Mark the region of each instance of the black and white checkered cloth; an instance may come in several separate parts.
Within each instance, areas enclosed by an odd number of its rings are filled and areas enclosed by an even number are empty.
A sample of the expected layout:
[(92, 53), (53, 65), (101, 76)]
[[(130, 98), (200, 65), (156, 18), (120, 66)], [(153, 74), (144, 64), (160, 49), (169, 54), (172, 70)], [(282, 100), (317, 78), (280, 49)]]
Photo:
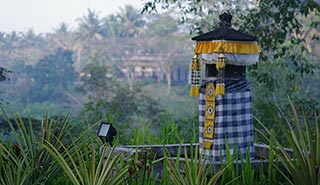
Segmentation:
[[(234, 147), (236, 150), (236, 154), (242, 154), (243, 158), (245, 159), (248, 150), (251, 159), (253, 159), (254, 153), (253, 126), (252, 101), (252, 94), (248, 82), (246, 78), (238, 80), (225, 80), (225, 96), (218, 95), (216, 98), (216, 106), (214, 126), (214, 140), (207, 139), (203, 137), (204, 123), (206, 103), (206, 84), (214, 82), (209, 80), (203, 80), (200, 88), (199, 107), (199, 136), (200, 152), (208, 158), (214, 161), (226, 160), (226, 143), (228, 144), (231, 154), (235, 154)], [(201, 145), (203, 141), (213, 141), (213, 145), (212, 150), (203, 149)]]

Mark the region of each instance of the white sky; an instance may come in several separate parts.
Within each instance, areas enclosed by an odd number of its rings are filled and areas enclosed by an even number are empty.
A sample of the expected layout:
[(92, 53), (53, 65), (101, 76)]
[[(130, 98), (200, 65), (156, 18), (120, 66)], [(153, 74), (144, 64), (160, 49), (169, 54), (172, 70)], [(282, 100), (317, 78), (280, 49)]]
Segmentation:
[(37, 33), (53, 32), (53, 29), (58, 27), (59, 24), (63, 22), (67, 23), (71, 29), (76, 27), (76, 19), (87, 15), (88, 8), (98, 13), (100, 18), (119, 12), (119, 8), (128, 5), (132, 5), (138, 9), (142, 9), (143, 3), (141, 0), (0, 0), (0, 31), (8, 33), (12, 31), (24, 32), (31, 28)]

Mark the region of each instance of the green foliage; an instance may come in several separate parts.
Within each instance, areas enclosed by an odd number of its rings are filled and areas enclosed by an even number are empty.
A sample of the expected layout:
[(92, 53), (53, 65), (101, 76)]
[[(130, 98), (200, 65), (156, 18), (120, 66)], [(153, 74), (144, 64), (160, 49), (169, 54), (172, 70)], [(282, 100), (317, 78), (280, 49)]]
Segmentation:
[(76, 79), (76, 75), (73, 69), (72, 51), (66, 50), (60, 48), (55, 51), (55, 53), (45, 57), (38, 61), (34, 67), (29, 67), (29, 71), (30, 79), (31, 84), (28, 84), (33, 88), (29, 88), (27, 92), (24, 92), (26, 99), (32, 102), (58, 101), (63, 101), (67, 102), (68, 100), (65, 93), (66, 89), (73, 85)]
[[(143, 86), (143, 90), (149, 92), (147, 93), (152, 94), (155, 99), (157, 99), (161, 106), (165, 109), (166, 113), (167, 119), (174, 121), (178, 126), (180, 131), (185, 131), (188, 136), (188, 129), (190, 125), (198, 125), (198, 98), (191, 98), (189, 94), (190, 89), (190, 85), (180, 86), (172, 86), (170, 96), (162, 96), (166, 93), (165, 84), (152, 84), (154, 85)], [(186, 142), (187, 141), (191, 141), (189, 138)]]
[(84, 95), (88, 95), (90, 99), (94, 101), (103, 100), (109, 101), (111, 99), (115, 96), (117, 87), (117, 82), (116, 78), (109, 68), (109, 66), (101, 65), (97, 65), (89, 62), (83, 70), (80, 77), (80, 82), (81, 82), (76, 88), (76, 90)]
[[(37, 133), (30, 118), (29, 122), (24, 122), (18, 115), (13, 123), (8, 119), (10, 126), (14, 134), (15, 142), (1, 140), (0, 145), (0, 184), (4, 184), (8, 185), (13, 184), (57, 184), (61, 183), (66, 184), (91, 184), (122, 184), (126, 179), (128, 167), (118, 167), (122, 156), (121, 154), (113, 155), (114, 148), (108, 151), (108, 158), (96, 157), (98, 152), (94, 145), (92, 137), (88, 133), (92, 127), (75, 137), (69, 137), (71, 132), (68, 122), (68, 117), (64, 119), (60, 117), (50, 121), (47, 116), (45, 120), (41, 122), (41, 132)], [(105, 156), (107, 155), (105, 150), (102, 154)]]
[(131, 91), (128, 86), (121, 81), (116, 79), (108, 72), (108, 68), (105, 66), (92, 66), (90, 65), (88, 69), (87, 76), (83, 80), (83, 84), (80, 88), (85, 92), (89, 94), (89, 99), (87, 103), (86, 102), (82, 111), (82, 116), (90, 123), (92, 123), (102, 119), (108, 119), (109, 115), (112, 115), (113, 121), (116, 125), (127, 123), (129, 123), (131, 129), (138, 125), (141, 119), (146, 120), (147, 123), (152, 123), (152, 128), (159, 128), (161, 123), (161, 118), (163, 111), (158, 102), (149, 95), (145, 93), (138, 87), (136, 87)]
[[(59, 118), (49, 121), (48, 116), (41, 124), (41, 133), (36, 133), (31, 119), (25, 122), (18, 116), (14, 123), (10, 121), (10, 126), (15, 135), (16, 141), (0, 141), (0, 184), (37, 184), (41, 183), (58, 184), (118, 184), (204, 184), (277, 184), (281, 183), (296, 184), (318, 184), (319, 172), (318, 168), (320, 160), (319, 153), (320, 149), (318, 117), (312, 119), (305, 114), (301, 115), (292, 104), (292, 115), (285, 115), (281, 108), (272, 114), (280, 130), (279, 134), (285, 137), (276, 137), (274, 131), (268, 129), (261, 123), (262, 130), (257, 130), (266, 140), (270, 146), (267, 169), (262, 167), (260, 171), (255, 171), (250, 164), (249, 154), (244, 160), (240, 155), (240, 160), (234, 160), (236, 153), (234, 148), (233, 155), (227, 145), (227, 159), (224, 166), (214, 169), (211, 159), (203, 160), (197, 149), (192, 147), (190, 156), (185, 152), (184, 159), (178, 157), (175, 159), (168, 155), (163, 158), (158, 159), (151, 150), (146, 149), (136, 150), (135, 154), (128, 158), (119, 153), (114, 153), (114, 148), (103, 147), (101, 155), (106, 157), (97, 157), (99, 151), (97, 145), (102, 143), (96, 141), (97, 137), (90, 134), (91, 130), (95, 125), (76, 137), (69, 137), (72, 130), (68, 129), (68, 118), (64, 119)], [(143, 139), (147, 140), (147, 144), (153, 144), (173, 142), (177, 143), (176, 139), (179, 134), (177, 125), (173, 122), (168, 125), (164, 124), (160, 139), (151, 134), (149, 125), (142, 123), (144, 130), (136, 129), (135, 144), (144, 144)], [(154, 170), (157, 163), (161, 163), (164, 165), (161, 179), (159, 172)], [(292, 155), (288, 153), (287, 147), (292, 148)], [(182, 148), (180, 148), (176, 156), (180, 156)]]
[[(10, 79), (8, 78), (7, 74), (8, 76), (8, 73), (12, 73), (13, 72), (9, 70), (2, 67), (0, 67), (0, 83)], [(4, 100), (4, 99), (0, 97), (0, 105), (3, 104)], [(0, 94), (3, 93), (3, 90), (0, 90)]]
[(68, 115), (71, 113), (69, 109), (63, 107), (63, 106), (55, 104), (51, 101), (48, 101), (40, 103), (35, 103), (31, 104), (23, 109), (21, 113), (21, 116), (24, 117), (28, 117), (29, 115), (33, 115), (32, 117), (39, 120), (44, 119), (45, 116), (44, 115), (45, 113), (51, 111), (49, 112), (53, 115), (57, 115), (61, 114), (64, 116)]
[(155, 19), (147, 26), (149, 26), (148, 31), (146, 34), (146, 36), (151, 37), (159, 37), (170, 36), (171, 33), (175, 32), (178, 28), (177, 23), (176, 25), (176, 20), (172, 17), (168, 15), (159, 15), (152, 19)]
[[(165, 176), (162, 180), (162, 184), (187, 184), (198, 185), (212, 184), (216, 184), (227, 168), (232, 164), (233, 164), (233, 160), (226, 162), (224, 166), (213, 172), (208, 168), (207, 170), (206, 166), (208, 165), (206, 160), (203, 160), (202, 155), (199, 156), (198, 147), (194, 148), (193, 149), (191, 145), (191, 157), (189, 158), (185, 149), (184, 151), (185, 157), (182, 162), (179, 157), (177, 157), (175, 160), (169, 157), (165, 159), (165, 173), (164, 171)], [(177, 155), (180, 156), (181, 148), (179, 148)]]
[(141, 119), (141, 127), (135, 127), (133, 133), (128, 129), (126, 129), (126, 132), (121, 131), (128, 126), (120, 127), (120, 132), (120, 134), (124, 134), (126, 137), (123, 138), (132, 138), (134, 139), (120, 139), (121, 142), (128, 144), (139, 145), (162, 144), (171, 144), (187, 142), (196, 142), (197, 134), (197, 129), (194, 124), (190, 131), (190, 122), (188, 122), (184, 125), (179, 125), (175, 122), (171, 120), (167, 120), (165, 116), (162, 119), (161, 129), (158, 131), (154, 131), (152, 124), (147, 124)]
[(158, 102), (153, 99), (148, 95), (144, 94), (138, 90), (131, 91), (126, 87), (118, 87), (117, 92), (111, 100), (106, 100), (102, 99), (95, 101), (90, 101), (84, 105), (83, 113), (86, 118), (89, 122), (93, 122), (101, 119), (105, 119), (112, 114), (114, 122), (118, 122), (121, 123), (125, 122), (129, 122), (132, 126), (137, 125), (138, 118), (142, 118), (147, 120), (147, 122), (152, 122), (154, 126), (159, 126), (161, 121), (161, 115), (163, 112), (160, 108)]
[(129, 165), (129, 170), (128, 183), (134, 185), (134, 184), (138, 185), (143, 184), (156, 184), (160, 181), (159, 176), (160, 174), (154, 170), (154, 166), (158, 163), (161, 163), (164, 159), (165, 157), (158, 159), (156, 157), (152, 151), (148, 149), (143, 149), (138, 152), (137, 153), (138, 149), (136, 147), (135, 153), (134, 155), (130, 157), (128, 161)]
[[(311, 31), (317, 28), (317, 24), (304, 24), (309, 17), (319, 17), (320, 6), (313, 1), (304, 2), (292, 1), (271, 1), (267, 0), (260, 2), (257, 8), (250, 9), (248, 14), (242, 16), (241, 18), (243, 21), (241, 25), (241, 29), (246, 30), (250, 30), (250, 33), (259, 36), (259, 40), (262, 50), (262, 55), (261, 60), (269, 62), (265, 64), (259, 65), (259, 69), (254, 67), (249, 69), (251, 75), (255, 77), (260, 83), (264, 84), (266, 88), (273, 90), (282, 85), (281, 82), (288, 83), (297, 82), (301, 78), (308, 79), (305, 75), (312, 74), (319, 70), (319, 66), (308, 49), (307, 50), (309, 44), (316, 41), (313, 39), (308, 39), (309, 35), (314, 35)], [(281, 70), (280, 77), (276, 71), (277, 69)], [(272, 69), (263, 67), (265, 66), (272, 66)], [(285, 88), (287, 91), (294, 88)]]
[(114, 146), (107, 155), (107, 148), (105, 147), (101, 155), (104, 156), (109, 156), (105, 159), (103, 156), (98, 160), (98, 164), (96, 164), (96, 160), (97, 154), (93, 143), (90, 150), (90, 144), (88, 147), (88, 143), (84, 143), (83, 148), (79, 147), (76, 147), (75, 150), (68, 150), (62, 143), (61, 147), (65, 150), (65, 154), (60, 152), (57, 148), (49, 143), (46, 143), (43, 147), (53, 156), (62, 168), (67, 175), (69, 179), (72, 183), (77, 185), (84, 184), (100, 185), (107, 184), (123, 184), (126, 180), (128, 169), (127, 165), (122, 166), (118, 166), (121, 160), (121, 153), (114, 154)]
[[(276, 168), (287, 181), (291, 184), (319, 184), (319, 177), (320, 173), (319, 169), (320, 161), (320, 155), (319, 151), (320, 147), (320, 134), (318, 119), (316, 115), (312, 120), (303, 113), (303, 117), (300, 117), (293, 103), (290, 101), (292, 108), (292, 115), (287, 115), (279, 108), (277, 112), (273, 112), (273, 115), (277, 124), (281, 130), (281, 133), (284, 135), (285, 141), (276, 139), (275, 142), (277, 147), (273, 146), (272, 149), (279, 153), (278, 159), (283, 165), (286, 171), (282, 171), (279, 167), (275, 166)], [(270, 134), (272, 135), (268, 129), (262, 125), (266, 131), (267, 135), (261, 132), (260, 132), (266, 139)], [(291, 156), (285, 148), (288, 147), (292, 149), (293, 153)], [(311, 129), (313, 124), (315, 128)], [(273, 142), (272, 140), (269, 142)]]
[(7, 74), (13, 72), (9, 70), (2, 67), (0, 67), (0, 82), (1, 82), (5, 81), (9, 79), (7, 76)]
[[(226, 141), (226, 161), (232, 161), (230, 162), (234, 165), (230, 165), (230, 166), (226, 168), (225, 173), (222, 174), (221, 180), (221, 184), (225, 184), (229, 183), (234, 184), (242, 184), (241, 181), (239, 172), (238, 167), (239, 169), (239, 161), (234, 159), (238, 158), (235, 146), (234, 146), (233, 150), (233, 154), (231, 154), (230, 148)], [(241, 164), (246, 166), (248, 165), (242, 162)], [(224, 163), (223, 162), (221, 158), (220, 163)], [(234, 164), (235, 162), (235, 166)]]
[(229, 11), (234, 15), (238, 15), (255, 4), (251, 1), (224, 0), (215, 1), (217, 2), (201, 0), (190, 0), (186, 1), (170, 0), (147, 0), (142, 10), (143, 13), (148, 12), (146, 13), (156, 12), (158, 8), (173, 10), (180, 15), (180, 23), (189, 25), (192, 29), (191, 32), (195, 31), (198, 33), (202, 33), (212, 29), (213, 27), (217, 26), (217, 19), (218, 15), (225, 11)]
[(95, 11), (88, 9), (88, 14), (83, 16), (83, 18), (79, 18), (77, 19), (78, 23), (78, 27), (79, 27), (76, 33), (75, 34), (77, 40), (82, 41), (88, 41), (96, 39), (98, 40), (102, 38), (103, 34), (103, 27), (100, 19), (98, 13), (95, 12)]
[(41, 124), (40, 134), (35, 132), (31, 118), (30, 120), (25, 122), (20, 117), (18, 115), (13, 123), (7, 118), (12, 131), (15, 137), (8, 141), (1, 140), (0, 145), (0, 180), (1, 184), (39, 184), (48, 182), (49, 179), (57, 177), (59, 174), (57, 173), (60, 169), (54, 159), (42, 148), (43, 144), (47, 142), (55, 146), (60, 150), (58, 146), (60, 142), (67, 142), (67, 135), (68, 131), (67, 126), (68, 118), (62, 119), (58, 117), (56, 120), (49, 120), (47, 115), (45, 120)]
[(306, 17), (314, 11), (320, 11), (320, 6), (314, 1), (308, 1), (300, 2), (292, 0), (280, 1), (265, 0), (259, 2), (258, 6), (249, 10), (248, 14), (245, 14), (240, 18), (245, 21), (241, 25), (243, 29), (247, 29), (251, 30), (252, 34), (256, 35), (260, 35), (259, 40), (261, 43), (262, 50), (265, 52), (270, 50), (279, 52), (279, 55), (275, 54), (275, 58), (281, 57), (285, 56), (286, 52), (290, 51), (290, 48), (281, 48), (281, 52), (279, 49), (279, 46), (289, 40), (294, 45), (304, 41), (293, 35), (301, 33), (303, 26), (300, 19), (299, 21), (299, 16), (304, 16)]
[(144, 26), (146, 25), (146, 21), (144, 20), (142, 15), (132, 6), (130, 5), (126, 5), (124, 9), (120, 8), (120, 14), (119, 12), (116, 16), (116, 21), (121, 24), (117, 24), (120, 26), (119, 27), (118, 37), (124, 37), (129, 38), (127, 37), (137, 38), (141, 37), (144, 33), (145, 34)]

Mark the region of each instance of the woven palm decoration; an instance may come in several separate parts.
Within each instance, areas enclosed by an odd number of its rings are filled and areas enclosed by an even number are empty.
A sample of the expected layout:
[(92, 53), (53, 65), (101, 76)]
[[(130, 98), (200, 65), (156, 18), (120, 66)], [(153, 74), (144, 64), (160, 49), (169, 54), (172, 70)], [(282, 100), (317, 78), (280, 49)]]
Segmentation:
[[(250, 158), (253, 158), (253, 130), (252, 99), (250, 86), (245, 76), (245, 66), (252, 65), (258, 63), (260, 50), (256, 37), (243, 33), (232, 28), (231, 25), (232, 16), (228, 13), (224, 13), (219, 16), (220, 21), (220, 27), (216, 30), (208, 32), (192, 38), (192, 40), (196, 41), (195, 56), (192, 61), (192, 66), (198, 63), (199, 68), (192, 67), (191, 70), (200, 70), (200, 63), (207, 68), (208, 74), (212, 74), (213, 69), (215, 75), (212, 77), (205, 76), (205, 78), (200, 80), (200, 74), (191, 72), (191, 87), (190, 96), (199, 96), (199, 136), (200, 152), (206, 156), (216, 161), (224, 160), (226, 156), (226, 144), (231, 149), (231, 153), (240, 154), (245, 157), (249, 149)], [(236, 75), (234, 79), (232, 76), (232, 69), (240, 68), (244, 71), (243, 75)], [(208, 68), (214, 64), (216, 68)]]

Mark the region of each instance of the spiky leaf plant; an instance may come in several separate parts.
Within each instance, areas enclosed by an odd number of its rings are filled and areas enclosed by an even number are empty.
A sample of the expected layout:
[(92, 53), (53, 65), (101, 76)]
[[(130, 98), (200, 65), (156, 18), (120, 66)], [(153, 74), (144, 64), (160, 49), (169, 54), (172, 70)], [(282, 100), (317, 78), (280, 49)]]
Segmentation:
[(7, 120), (13, 134), (10, 141), (0, 140), (0, 183), (8, 185), (13, 184), (43, 184), (48, 182), (48, 180), (58, 176), (59, 167), (53, 157), (50, 156), (46, 150), (44, 150), (42, 146), (44, 142), (50, 143), (54, 146), (57, 146), (58, 142), (67, 142), (66, 133), (67, 133), (68, 117), (62, 117), (60, 116), (55, 119), (50, 120), (47, 113), (45, 120), (41, 121), (40, 126), (40, 133), (36, 133), (35, 130), (36, 124), (29, 118), (27, 122), (18, 115), (15, 116), (14, 121), (11, 121), (3, 109), (1, 109)]
[[(185, 159), (183, 161), (178, 157), (174, 161), (171, 157), (166, 158), (165, 163), (165, 178), (162, 180), (170, 184), (193, 185), (204, 185), (211, 184), (209, 185), (217, 184), (218, 180), (229, 166), (233, 164), (233, 160), (231, 161), (227, 161), (224, 166), (212, 172), (212, 165), (207, 169), (208, 161), (204, 160), (198, 153), (198, 148), (193, 149), (191, 145), (191, 155), (189, 159), (186, 149), (184, 151), (185, 155)], [(181, 147), (177, 155), (180, 156)]]
[(114, 151), (115, 147), (110, 149), (106, 158), (103, 156), (106, 156), (108, 148), (104, 146), (104, 149), (102, 153), (102, 157), (98, 156), (93, 143), (89, 146), (85, 147), (78, 147), (73, 151), (68, 151), (68, 148), (64, 147), (61, 142), (61, 146), (65, 149), (65, 155), (62, 154), (56, 147), (51, 144), (47, 142), (44, 148), (54, 157), (65, 173), (69, 179), (75, 185), (101, 185), (110, 184), (114, 185), (118, 184), (122, 184), (126, 182), (128, 174), (128, 165), (125, 163), (121, 163), (122, 159), (122, 153), (115, 154)]
[[(277, 113), (273, 113), (274, 119), (279, 127), (285, 139), (286, 140), (281, 140), (277, 139), (276, 142), (277, 147), (272, 148), (276, 151), (279, 151), (278, 159), (284, 166), (285, 170), (275, 166), (286, 180), (287, 180), (289, 184), (302, 185), (308, 184), (311, 185), (320, 185), (320, 172), (319, 168), (320, 164), (320, 133), (318, 119), (316, 114), (312, 120), (306, 116), (302, 110), (300, 116), (296, 108), (290, 99), (289, 99), (292, 109), (292, 115), (285, 115), (279, 107)], [(262, 126), (267, 134), (264, 134), (264, 132), (260, 132), (266, 139), (269, 138), (270, 132), (260, 121), (258, 121)], [(287, 147), (291, 148), (293, 152), (292, 155), (286, 150), (286, 146)], [(314, 125), (313, 129), (311, 129), (312, 124)]]

